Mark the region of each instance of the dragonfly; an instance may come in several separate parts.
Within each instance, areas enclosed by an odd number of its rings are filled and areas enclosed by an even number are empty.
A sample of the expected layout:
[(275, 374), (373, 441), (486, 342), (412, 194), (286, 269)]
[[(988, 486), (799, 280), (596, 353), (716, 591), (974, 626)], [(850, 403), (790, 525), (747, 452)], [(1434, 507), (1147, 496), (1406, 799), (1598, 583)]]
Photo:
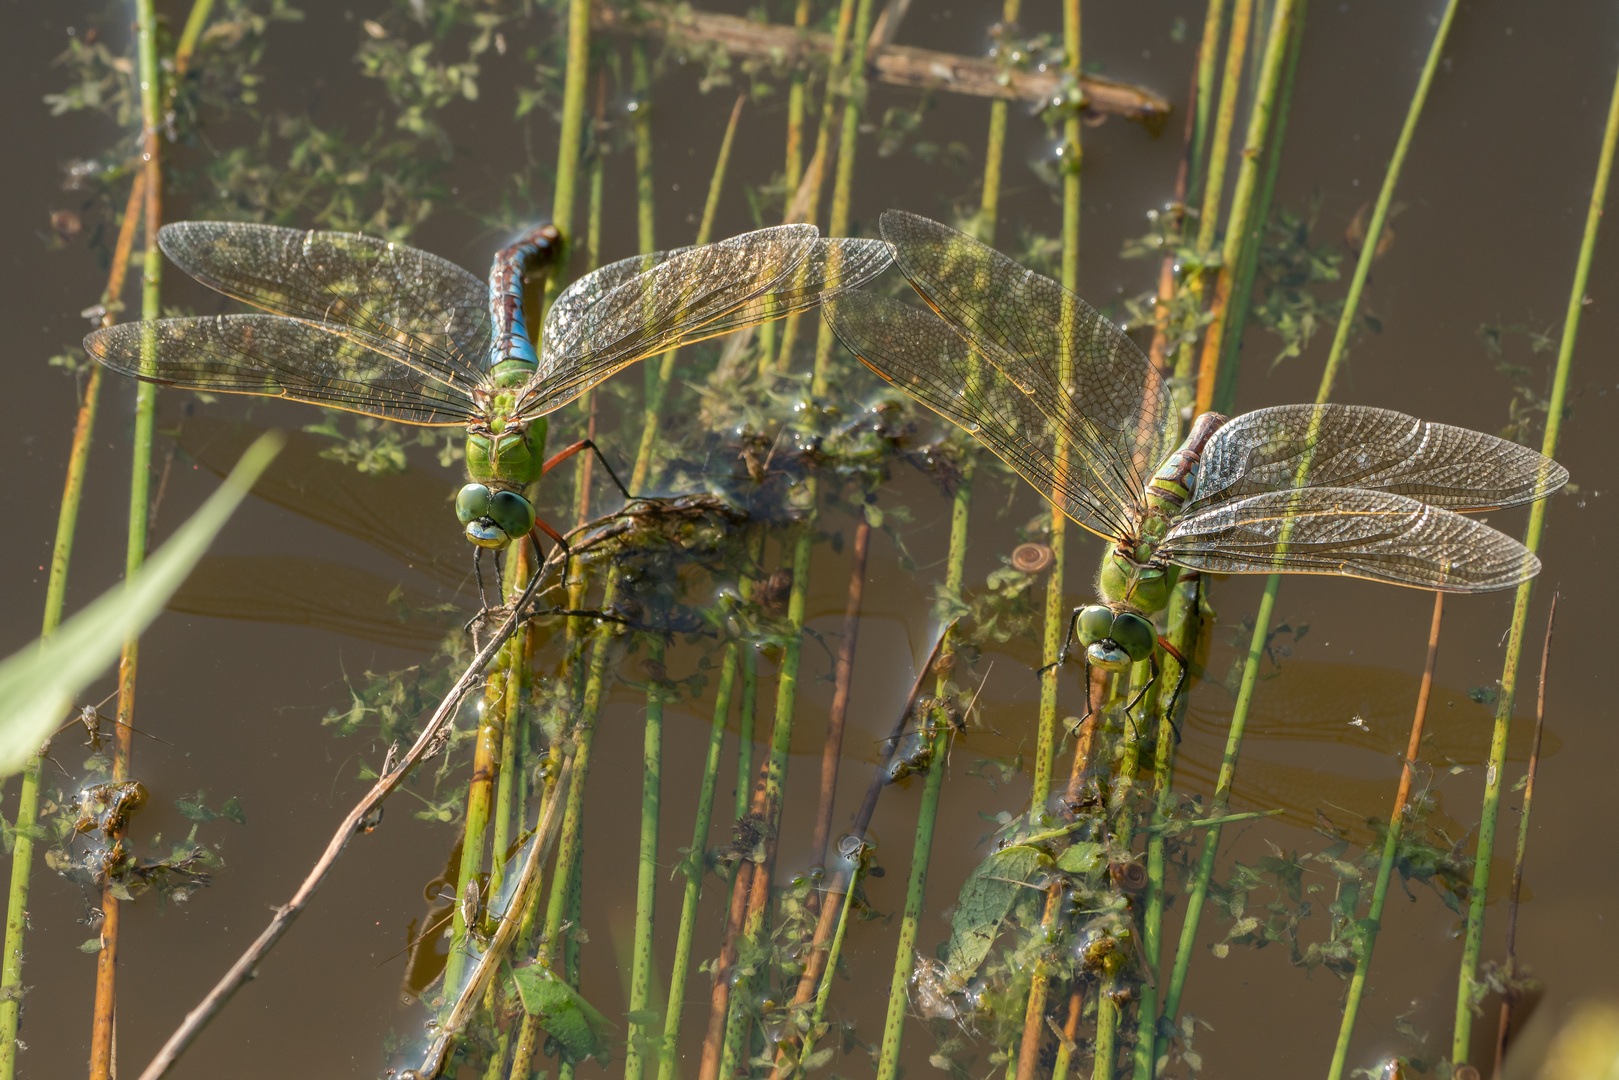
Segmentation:
[(878, 375), (973, 435), (1070, 518), (1109, 543), (1096, 581), (1100, 602), (1074, 609), (1059, 664), (1077, 637), (1088, 665), (1113, 673), (1150, 660), (1148, 687), (1159, 675), (1155, 644), (1184, 662), (1150, 621), (1167, 603), (1175, 567), (1204, 572), (1333, 574), (1447, 592), (1470, 593), (1510, 588), (1538, 574), (1541, 563), (1521, 543), (1467, 514), (1541, 500), (1567, 483), (1567, 470), (1538, 452), (1497, 437), (1373, 407), (1325, 404), (1265, 408), (1232, 418), (1210, 412), (1195, 417), (1183, 442), (1167, 452), (1179, 423), (1166, 375), (1148, 361), (1123, 330), (1062, 286), (961, 232), (920, 216), (890, 209), (879, 219), (882, 238), (894, 247), (894, 261), (932, 312), (865, 291), (832, 300), (823, 314), (845, 346)]
[(230, 222), (179, 222), (162, 227), (158, 242), (169, 259), (207, 287), (266, 312), (128, 323), (95, 331), (84, 340), (88, 354), (122, 375), (193, 390), (280, 397), (416, 425), (465, 427), (467, 480), (454, 501), (466, 538), (482, 552), (540, 533), (566, 548), (562, 536), (535, 513), (536, 490), (544, 474), (580, 451), (601, 451), (587, 439), (544, 457), (549, 415), (631, 363), (665, 351), (806, 309), (879, 273), (891, 262), (891, 249), (878, 239), (821, 238), (813, 225), (787, 225), (750, 232), (717, 243), (638, 256), (604, 266), (572, 283), (546, 311), (538, 342), (528, 329), (544, 282), (556, 271), (565, 245), (555, 225), (538, 226), (496, 254), (487, 282), (439, 256), (373, 236)]

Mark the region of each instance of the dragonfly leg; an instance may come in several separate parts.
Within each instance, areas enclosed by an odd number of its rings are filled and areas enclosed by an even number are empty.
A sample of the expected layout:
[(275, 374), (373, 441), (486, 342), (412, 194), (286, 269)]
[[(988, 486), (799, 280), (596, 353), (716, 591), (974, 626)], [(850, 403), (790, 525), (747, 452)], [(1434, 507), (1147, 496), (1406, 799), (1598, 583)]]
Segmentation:
[(1180, 668), (1180, 674), (1165, 713), (1170, 719), (1170, 723), (1175, 735), (1177, 746), (1181, 737), (1180, 729), (1174, 721), (1174, 712), (1177, 701), (1183, 689), (1189, 673), (1189, 666), (1184, 656), (1171, 644), (1160, 635), (1158, 642), (1162, 648), (1176, 659)]
[(1081, 726), (1088, 720), (1094, 711), (1091, 692), (1091, 665), (1088, 651), (1084, 661), (1084, 677), (1083, 684), (1087, 708), (1079, 722)]
[[(1075, 608), (1071, 614), (1067, 632), (1062, 648), (1056, 660), (1038, 669), (1036, 673), (1037, 677), (1041, 677), (1049, 669), (1060, 667), (1066, 663), (1072, 645), (1075, 639), (1077, 623), (1084, 608)], [(1088, 695), (1089, 677), (1089, 664), (1087, 659), (1086, 686)], [(1088, 696), (1086, 702), (1089, 708)]]
[(634, 498), (627, 489), (593, 440), (585, 439), (563, 449), (546, 461), (542, 467), (542, 475), (549, 472), (563, 461), (587, 449), (591, 451), (604, 468), (615, 485), (627, 501)]
[(485, 548), (479, 547), (474, 547), (474, 566), (480, 599), (480, 613), (489, 609), (487, 602), (485, 586), (481, 564), (481, 557)]

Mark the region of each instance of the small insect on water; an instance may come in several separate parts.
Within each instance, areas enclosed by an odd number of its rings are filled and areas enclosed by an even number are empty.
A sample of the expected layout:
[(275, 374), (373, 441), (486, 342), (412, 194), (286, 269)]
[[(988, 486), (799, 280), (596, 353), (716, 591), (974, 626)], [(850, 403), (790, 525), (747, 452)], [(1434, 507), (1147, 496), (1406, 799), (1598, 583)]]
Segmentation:
[(1099, 602), (1074, 610), (1059, 664), (1077, 639), (1087, 665), (1118, 673), (1146, 661), (1152, 674), (1142, 693), (1159, 677), (1158, 647), (1180, 660), (1179, 696), (1189, 669), (1150, 621), (1167, 606), (1174, 568), (1219, 573), (1308, 573), (1341, 575), (1446, 592), (1480, 592), (1513, 587), (1538, 573), (1541, 563), (1521, 543), (1466, 514), (1544, 499), (1567, 482), (1567, 472), (1553, 460), (1504, 439), (1376, 408), (1340, 405), (1297, 405), (1263, 409), (1230, 419), (1214, 412), (1196, 416), (1182, 439), (1166, 375), (1151, 364), (1123, 331), (1074, 294), (967, 235), (915, 214), (887, 210), (879, 226), (909, 282), (932, 311), (857, 290), (830, 301), (823, 313), (841, 341), (873, 371), (979, 439), (1071, 519), (1109, 542), (1096, 582)]

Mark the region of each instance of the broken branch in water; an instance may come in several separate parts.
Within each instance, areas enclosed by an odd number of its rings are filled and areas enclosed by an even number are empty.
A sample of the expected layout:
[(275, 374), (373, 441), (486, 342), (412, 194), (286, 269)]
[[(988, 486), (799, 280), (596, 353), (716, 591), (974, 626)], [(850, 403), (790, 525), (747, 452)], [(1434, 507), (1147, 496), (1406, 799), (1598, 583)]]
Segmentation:
[[(674, 44), (716, 44), (738, 57), (761, 59), (789, 67), (804, 61), (823, 64), (834, 48), (832, 35), (657, 3), (640, 6), (635, 19), (601, 4), (591, 9), (594, 30), (665, 37)], [(869, 76), (885, 83), (1009, 100), (1042, 101), (1058, 95), (1063, 78), (1059, 70), (1023, 70), (1004, 68), (992, 59), (965, 56), (912, 47), (881, 44), (868, 57)], [(1168, 117), (1172, 107), (1166, 99), (1143, 87), (1086, 74), (1078, 80), (1087, 108), (1094, 113), (1116, 115), (1156, 125)]]

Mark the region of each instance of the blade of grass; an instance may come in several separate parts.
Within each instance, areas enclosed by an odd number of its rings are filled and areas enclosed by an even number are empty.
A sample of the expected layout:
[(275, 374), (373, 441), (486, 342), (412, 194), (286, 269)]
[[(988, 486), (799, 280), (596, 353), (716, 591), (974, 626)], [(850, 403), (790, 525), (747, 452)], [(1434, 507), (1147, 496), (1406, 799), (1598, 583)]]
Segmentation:
[(1211, 409), (1219, 374), (1228, 309), (1239, 274), (1242, 252), (1264, 233), (1265, 209), (1255, 205), (1266, 148), (1279, 149), (1270, 137), (1284, 65), (1297, 13), (1296, 0), (1278, 0), (1268, 30), (1261, 73), (1255, 91), (1223, 243), (1221, 263), (1215, 274), (1214, 293), (1208, 312), (1213, 317), (1206, 328), (1199, 371), (1195, 415)]
[[(1518, 587), (1502, 676), (1489, 759), (1459, 981), (1452, 1056), (1458, 1064), (1468, 1060), (1472, 1018), (1472, 999), (1480, 946), (1504, 764), (1526, 618), (1533, 583), (1531, 579)], [(1558, 445), (1578, 327), (1586, 296), (1586, 286), (1619, 136), (1619, 78), (1616, 78), (1562, 333), (1541, 452), (1554, 457)], [(1524, 544), (1532, 552), (1537, 551), (1544, 528), (1548, 502), (1544, 499), (1532, 504)], [(1373, 242), (1375, 234), (1368, 232), (1368, 242)]]
[[(161, 115), (162, 74), (158, 65), (156, 16), (153, 0), (136, 0), (137, 53), (141, 87), (142, 144), (145, 179), (145, 250), (142, 279), (142, 319), (151, 320), (161, 317), (161, 259), (156, 236), (162, 221)], [(116, 970), (120, 939), (120, 901), (111, 881), (102, 890), (101, 947), (97, 955), (96, 984), (90, 1056), (90, 1080), (108, 1080), (114, 1072)], [(137, 382), (126, 556), (126, 578), (133, 578), (145, 560), (150, 522), (151, 447), (155, 424), (156, 384), (143, 380)], [(134, 695), (139, 653), (138, 637), (132, 635), (126, 642), (120, 663), (113, 772), (114, 781), (128, 780), (134, 717)], [(143, 363), (151, 362), (155, 338), (143, 350)]]
[[(1437, 30), (1388, 167), (1378, 201), (1346, 300), (1343, 315), (1328, 356), (1316, 400), (1318, 404), (1328, 401), (1347, 341), (1347, 326), (1356, 318), (1361, 294), (1395, 187), (1455, 14), (1457, 0), (1450, 0)], [(1251, 702), (1281, 580), (1279, 573), (1268, 576), (1243, 670), (1210, 814), (1221, 815), (1227, 804)], [(1180, 999), (1218, 849), (1221, 827), (1211, 825), (1205, 832), (1204, 845), (1188, 891), (1186, 912), (1160, 1019), (1160, 1031), (1176, 1031)]]

